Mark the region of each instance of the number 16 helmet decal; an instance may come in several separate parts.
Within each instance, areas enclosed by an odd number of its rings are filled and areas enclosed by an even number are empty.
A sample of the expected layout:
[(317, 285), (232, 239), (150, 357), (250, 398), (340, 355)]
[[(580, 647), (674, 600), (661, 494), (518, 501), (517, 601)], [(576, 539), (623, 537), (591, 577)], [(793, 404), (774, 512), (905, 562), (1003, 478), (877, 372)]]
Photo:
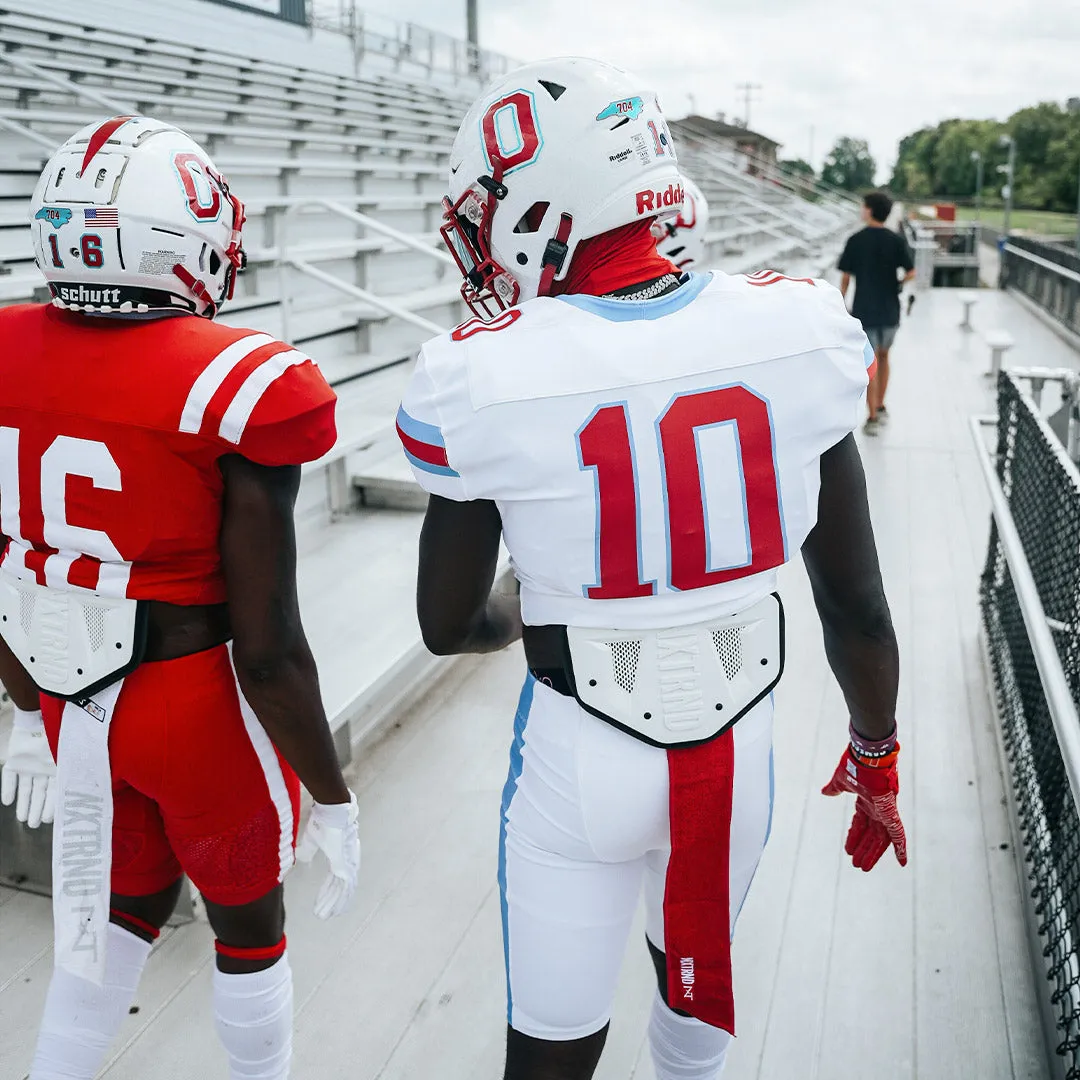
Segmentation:
[(168, 310), (212, 317), (233, 292), (236, 273), (244, 267), (244, 253), (240, 242), (245, 210), (204, 150), (179, 128), (147, 117), (122, 116), (89, 125), (76, 133), (50, 158), (34, 191), (30, 211), (36, 262), (49, 283), (54, 305), (110, 315)]
[(474, 313), (487, 318), (530, 298), (550, 294), (554, 283), (564, 278), (579, 242), (635, 221), (677, 216), (683, 204), (683, 190), (671, 136), (655, 95), (639, 78), (613, 66), (584, 58), (560, 58), (532, 63), (497, 79), (475, 102), (461, 126), (451, 152), (450, 187), (442, 233), (464, 276), (461, 295)]

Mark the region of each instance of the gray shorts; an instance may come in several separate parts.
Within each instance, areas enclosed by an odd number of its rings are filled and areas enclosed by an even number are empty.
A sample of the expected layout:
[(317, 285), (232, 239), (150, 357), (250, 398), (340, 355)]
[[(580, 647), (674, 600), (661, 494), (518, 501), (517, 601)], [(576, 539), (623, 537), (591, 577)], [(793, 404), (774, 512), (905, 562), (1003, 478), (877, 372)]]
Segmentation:
[(877, 352), (890, 349), (894, 342), (898, 329), (897, 325), (885, 327), (863, 327), (873, 349)]

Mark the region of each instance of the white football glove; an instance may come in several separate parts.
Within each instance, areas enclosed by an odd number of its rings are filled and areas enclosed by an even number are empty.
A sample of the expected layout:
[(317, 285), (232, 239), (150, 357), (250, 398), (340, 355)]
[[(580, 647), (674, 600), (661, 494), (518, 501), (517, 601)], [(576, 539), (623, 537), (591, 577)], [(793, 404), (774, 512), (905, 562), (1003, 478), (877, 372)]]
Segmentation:
[(358, 829), (358, 808), (355, 794), (350, 792), (350, 802), (337, 804), (313, 804), (306, 829), (296, 851), (298, 861), (306, 863), (312, 860), (317, 850), (321, 850), (328, 860), (330, 872), (320, 890), (313, 909), (317, 917), (323, 919), (342, 914), (349, 906), (356, 890), (361, 858), (361, 850)]
[(17, 820), (32, 828), (53, 822), (57, 787), (55, 763), (49, 746), (41, 711), (27, 712), (16, 708), (14, 724), (0, 776), (0, 804), (8, 806), (15, 802)]

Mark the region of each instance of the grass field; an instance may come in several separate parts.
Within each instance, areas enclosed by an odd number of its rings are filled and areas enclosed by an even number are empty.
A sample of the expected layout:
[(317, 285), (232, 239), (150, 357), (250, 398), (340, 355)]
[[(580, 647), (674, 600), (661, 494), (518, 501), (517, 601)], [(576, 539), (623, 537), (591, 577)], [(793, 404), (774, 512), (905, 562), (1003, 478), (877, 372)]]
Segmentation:
[[(1045, 211), (1014, 210), (1012, 214), (1011, 228), (1049, 235), (1075, 236), (1077, 225), (1076, 215)], [(981, 219), (987, 225), (1001, 229), (1003, 223), (1004, 213), (1002, 209), (988, 209), (984, 208), (981, 213)], [(958, 218), (965, 220), (973, 220), (977, 216), (974, 207), (957, 207)]]

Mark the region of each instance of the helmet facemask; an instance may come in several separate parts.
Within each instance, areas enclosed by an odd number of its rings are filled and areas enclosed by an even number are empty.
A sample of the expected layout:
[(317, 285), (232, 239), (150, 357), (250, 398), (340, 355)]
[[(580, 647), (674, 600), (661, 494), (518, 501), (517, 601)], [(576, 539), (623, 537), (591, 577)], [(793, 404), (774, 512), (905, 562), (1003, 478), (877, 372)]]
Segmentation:
[[(517, 279), (496, 260), (491, 250), (491, 232), (494, 215), (508, 192), (507, 186), (490, 176), (481, 176), (477, 181), (487, 194), (486, 199), (474, 188), (467, 189), (455, 204), (443, 199), (445, 224), (439, 230), (464, 277), (461, 289), (462, 297), (472, 312), (482, 319), (489, 320), (516, 305), (521, 297), (521, 286)], [(569, 252), (567, 241), (572, 230), (573, 220), (569, 214), (561, 213), (555, 234), (547, 241), (539, 261), (542, 270), (535, 295), (548, 296), (556, 276), (565, 265)], [(520, 218), (512, 231), (519, 235), (539, 233), (548, 217), (550, 202), (535, 202)]]
[(488, 181), (494, 190), (488, 190), (485, 199), (473, 188), (468, 188), (454, 204), (444, 196), (444, 223), (439, 232), (463, 275), (461, 290), (462, 298), (473, 314), (487, 321), (517, 304), (520, 293), (518, 282), (492, 257), (490, 243), (492, 218), (497, 206), (500, 191), (505, 192), (505, 187), (487, 176), (479, 182)]
[[(247, 257), (242, 245), (242, 231), (246, 218), (244, 205), (230, 190), (228, 183), (222, 175), (211, 167), (206, 167), (207, 174), (218, 187), (225, 202), (232, 211), (232, 225), (228, 244), (224, 251), (224, 276), (216, 300), (204, 281), (196, 277), (181, 264), (176, 265), (173, 272), (188, 289), (197, 303), (202, 305), (202, 310), (196, 312), (203, 317), (214, 318), (223, 303), (233, 298), (237, 275), (246, 269)], [(212, 249), (208, 257), (211, 278), (215, 278), (221, 270), (221, 266), (214, 267), (214, 262), (222, 257)]]

